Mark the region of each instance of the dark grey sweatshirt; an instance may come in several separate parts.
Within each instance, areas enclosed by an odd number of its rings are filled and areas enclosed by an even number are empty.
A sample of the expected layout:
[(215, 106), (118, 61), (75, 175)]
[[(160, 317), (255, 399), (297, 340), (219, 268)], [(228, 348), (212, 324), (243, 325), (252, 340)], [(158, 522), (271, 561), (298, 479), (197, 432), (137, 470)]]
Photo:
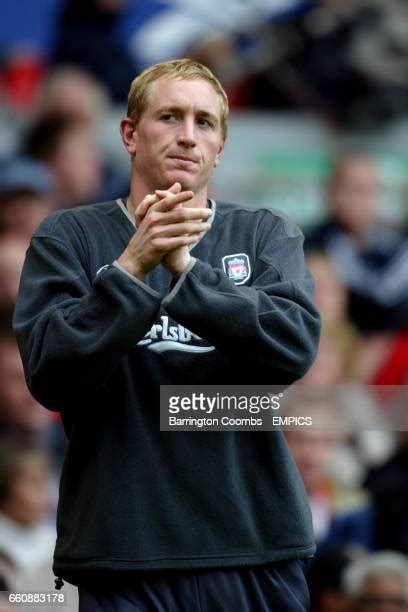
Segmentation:
[(68, 438), (68, 449), (61, 480), (54, 573), (76, 584), (86, 584), (95, 578), (128, 576), (142, 570), (213, 567), (256, 564), (312, 556), (314, 546), (310, 515), (304, 488), (281, 432), (159, 432), (159, 392), (161, 384), (256, 384), (289, 385), (304, 374), (315, 356), (319, 333), (319, 317), (312, 302), (313, 282), (305, 267), (302, 248), (303, 236), (296, 226), (280, 213), (213, 202), (212, 227), (192, 251), (193, 260), (183, 276), (176, 281), (160, 264), (141, 283), (114, 263), (126, 246), (135, 228), (119, 200), (54, 213), (36, 231), (26, 258), (14, 322), (30, 391), (46, 408), (60, 411)]

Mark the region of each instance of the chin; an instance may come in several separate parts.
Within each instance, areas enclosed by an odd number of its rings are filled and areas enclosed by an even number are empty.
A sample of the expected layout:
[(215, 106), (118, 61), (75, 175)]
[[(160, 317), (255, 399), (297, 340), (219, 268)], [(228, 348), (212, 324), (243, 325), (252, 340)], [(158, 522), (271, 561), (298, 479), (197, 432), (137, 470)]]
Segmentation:
[(179, 182), (181, 185), (181, 190), (184, 191), (189, 190), (194, 191), (196, 190), (196, 186), (195, 182), (191, 176), (186, 175), (186, 173), (180, 172), (175, 172), (167, 175), (164, 181), (165, 186), (161, 188), (167, 189), (172, 186), (175, 182)]

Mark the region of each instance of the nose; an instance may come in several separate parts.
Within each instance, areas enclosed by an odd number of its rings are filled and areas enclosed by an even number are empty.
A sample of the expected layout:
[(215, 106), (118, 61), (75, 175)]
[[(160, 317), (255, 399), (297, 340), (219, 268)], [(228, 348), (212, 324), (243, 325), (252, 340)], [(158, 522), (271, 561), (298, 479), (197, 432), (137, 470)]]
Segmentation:
[(185, 147), (194, 147), (196, 144), (195, 126), (194, 121), (188, 118), (184, 118), (186, 119), (180, 123), (180, 128), (178, 134), (178, 144), (179, 144)]

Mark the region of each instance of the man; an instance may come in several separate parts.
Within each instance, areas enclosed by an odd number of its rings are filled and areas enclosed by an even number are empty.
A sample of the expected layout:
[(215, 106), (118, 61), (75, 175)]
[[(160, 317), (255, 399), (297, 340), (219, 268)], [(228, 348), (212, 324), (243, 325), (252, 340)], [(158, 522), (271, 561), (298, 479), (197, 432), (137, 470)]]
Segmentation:
[(54, 197), (55, 185), (52, 174), (42, 163), (23, 157), (15, 157), (0, 163), (0, 232), (4, 234), (12, 234), (21, 236), (28, 245), (34, 231), (41, 221), (55, 209), (55, 202)]
[(378, 170), (373, 159), (364, 153), (350, 151), (338, 159), (329, 180), (327, 194), (329, 206), (326, 219), (312, 230), (306, 238), (306, 248), (308, 252), (317, 251), (326, 253), (334, 263), (349, 293), (349, 314), (353, 322), (363, 333), (384, 332), (406, 327), (408, 319), (408, 295), (406, 290), (408, 277), (408, 241), (398, 232), (381, 224), (378, 208), (380, 189), (380, 180)]
[(76, 115), (57, 114), (40, 116), (32, 125), (26, 135), (24, 149), (26, 155), (44, 165), (52, 176), (55, 184), (54, 198), (59, 207), (66, 207), (92, 201), (101, 191), (103, 183), (103, 167), (93, 132), (93, 126), (84, 119)]
[(351, 612), (402, 612), (408, 610), (408, 560), (406, 556), (392, 551), (382, 551), (356, 559), (345, 569), (342, 576), (343, 592), (347, 599), (349, 605), (347, 609)]
[(227, 131), (228, 100), (218, 80), (202, 65), (185, 58), (152, 66), (133, 81), (129, 96), (128, 117), (121, 122), (121, 135), (132, 160), (131, 190), (127, 201), (109, 202), (56, 213), (36, 231), (27, 258), (14, 320), (31, 391), (48, 408), (60, 411), (70, 441), (61, 482), (54, 570), (56, 575), (80, 586), (80, 610), (150, 611), (275, 610), (281, 612), (307, 609), (307, 593), (298, 560), (315, 552), (310, 517), (303, 487), (282, 435), (275, 433), (215, 432), (201, 435), (184, 432), (159, 432), (159, 389), (161, 384), (203, 384), (264, 383), (288, 385), (305, 373), (315, 354), (320, 321), (312, 302), (312, 280), (303, 263), (301, 233), (289, 220), (268, 210), (251, 210), (207, 200), (207, 182), (221, 155)]

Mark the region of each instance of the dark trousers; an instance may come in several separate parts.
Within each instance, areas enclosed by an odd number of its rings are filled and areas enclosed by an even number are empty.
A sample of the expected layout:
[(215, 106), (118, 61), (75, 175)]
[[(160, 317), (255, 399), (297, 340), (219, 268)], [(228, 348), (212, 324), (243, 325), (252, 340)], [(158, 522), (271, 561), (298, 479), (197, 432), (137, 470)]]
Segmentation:
[(259, 566), (205, 570), (150, 573), (142, 579), (138, 578), (132, 585), (111, 590), (106, 585), (90, 590), (79, 586), (79, 612), (307, 612), (309, 608), (309, 595), (301, 564), (297, 561), (272, 563)]

